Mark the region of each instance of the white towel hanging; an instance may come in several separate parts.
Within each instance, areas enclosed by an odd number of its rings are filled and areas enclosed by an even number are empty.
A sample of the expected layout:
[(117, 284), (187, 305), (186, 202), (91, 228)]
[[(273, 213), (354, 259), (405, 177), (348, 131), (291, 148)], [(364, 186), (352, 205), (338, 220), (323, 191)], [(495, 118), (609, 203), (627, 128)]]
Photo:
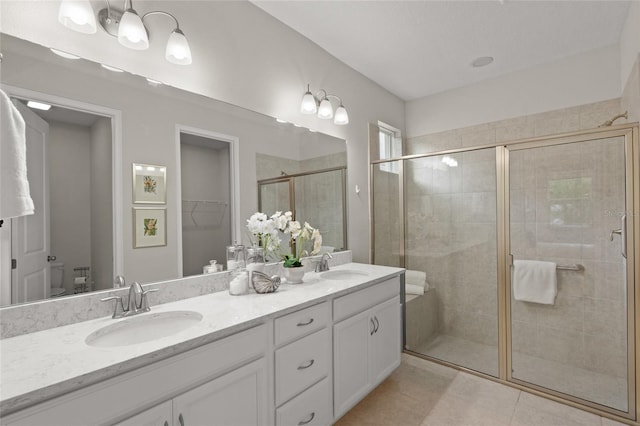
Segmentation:
[(552, 262), (535, 261), (527, 260), (515, 260), (513, 266), (513, 295), (515, 300), (544, 304), (553, 305), (557, 294), (556, 264)]
[(0, 163), (1, 167), (0, 180), (0, 218), (5, 219), (34, 214), (34, 205), (30, 193), (27, 177), (25, 122), (18, 110), (12, 103), (6, 94), (0, 89)]

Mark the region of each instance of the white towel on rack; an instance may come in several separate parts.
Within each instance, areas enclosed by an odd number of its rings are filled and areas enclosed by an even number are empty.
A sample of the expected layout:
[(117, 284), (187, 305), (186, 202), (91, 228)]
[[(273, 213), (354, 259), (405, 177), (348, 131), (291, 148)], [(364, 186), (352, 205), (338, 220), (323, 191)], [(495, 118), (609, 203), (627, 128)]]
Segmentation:
[(535, 261), (527, 260), (515, 260), (513, 267), (513, 295), (515, 300), (544, 304), (553, 305), (557, 294), (556, 264), (552, 262)]
[(0, 178), (0, 218), (5, 219), (34, 214), (34, 206), (29, 189), (29, 183), (27, 179), (26, 145), (25, 132), (25, 122), (18, 110), (11, 102), (8, 96), (0, 89), (0, 163), (1, 167)]

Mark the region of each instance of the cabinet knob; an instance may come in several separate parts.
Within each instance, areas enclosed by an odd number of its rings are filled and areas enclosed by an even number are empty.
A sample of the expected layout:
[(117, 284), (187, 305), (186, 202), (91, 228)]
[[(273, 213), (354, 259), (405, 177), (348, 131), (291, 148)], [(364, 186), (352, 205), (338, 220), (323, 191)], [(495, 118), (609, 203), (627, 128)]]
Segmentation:
[(308, 419), (300, 421), (298, 424), (298, 426), (302, 426), (307, 424), (311, 422), (314, 418), (315, 416), (315, 412), (312, 412), (309, 417)]
[(185, 425), (184, 420), (182, 413), (180, 413), (178, 417), (178, 418), (180, 425), (180, 426), (184, 426)]
[(308, 368), (312, 366), (314, 363), (314, 359), (312, 359), (305, 364), (300, 365), (297, 369), (299, 370), (303, 370)]
[(312, 318), (311, 317), (308, 321), (304, 322), (297, 323), (297, 326), (300, 327), (306, 326), (309, 325), (314, 322), (314, 319)]

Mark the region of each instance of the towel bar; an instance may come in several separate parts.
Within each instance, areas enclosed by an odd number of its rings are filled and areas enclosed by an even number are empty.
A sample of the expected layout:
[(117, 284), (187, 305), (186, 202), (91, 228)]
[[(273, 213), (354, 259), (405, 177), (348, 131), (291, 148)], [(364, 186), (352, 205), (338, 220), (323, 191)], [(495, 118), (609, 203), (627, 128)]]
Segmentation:
[(571, 265), (557, 265), (556, 268), (557, 270), (576, 271), (584, 271), (584, 266), (580, 264), (575, 264)]

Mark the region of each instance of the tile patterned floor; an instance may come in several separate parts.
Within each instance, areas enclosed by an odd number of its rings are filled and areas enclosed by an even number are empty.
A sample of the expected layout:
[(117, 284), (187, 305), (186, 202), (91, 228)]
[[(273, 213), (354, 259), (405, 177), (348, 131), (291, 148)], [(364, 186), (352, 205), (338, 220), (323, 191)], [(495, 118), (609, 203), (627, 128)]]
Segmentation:
[[(598, 373), (573, 366), (514, 352), (513, 357), (513, 377), (551, 389), (621, 410), (627, 411), (627, 383), (625, 379)], [(427, 355), (434, 358), (443, 360), (494, 376), (498, 376), (498, 348), (447, 335), (439, 335), (431, 341), (415, 349), (415, 352)]]
[(336, 426), (483, 426), (619, 426), (624, 424), (577, 409), (526, 393), (510, 387), (408, 355), (404, 353), (401, 366), (384, 382), (336, 423)]

